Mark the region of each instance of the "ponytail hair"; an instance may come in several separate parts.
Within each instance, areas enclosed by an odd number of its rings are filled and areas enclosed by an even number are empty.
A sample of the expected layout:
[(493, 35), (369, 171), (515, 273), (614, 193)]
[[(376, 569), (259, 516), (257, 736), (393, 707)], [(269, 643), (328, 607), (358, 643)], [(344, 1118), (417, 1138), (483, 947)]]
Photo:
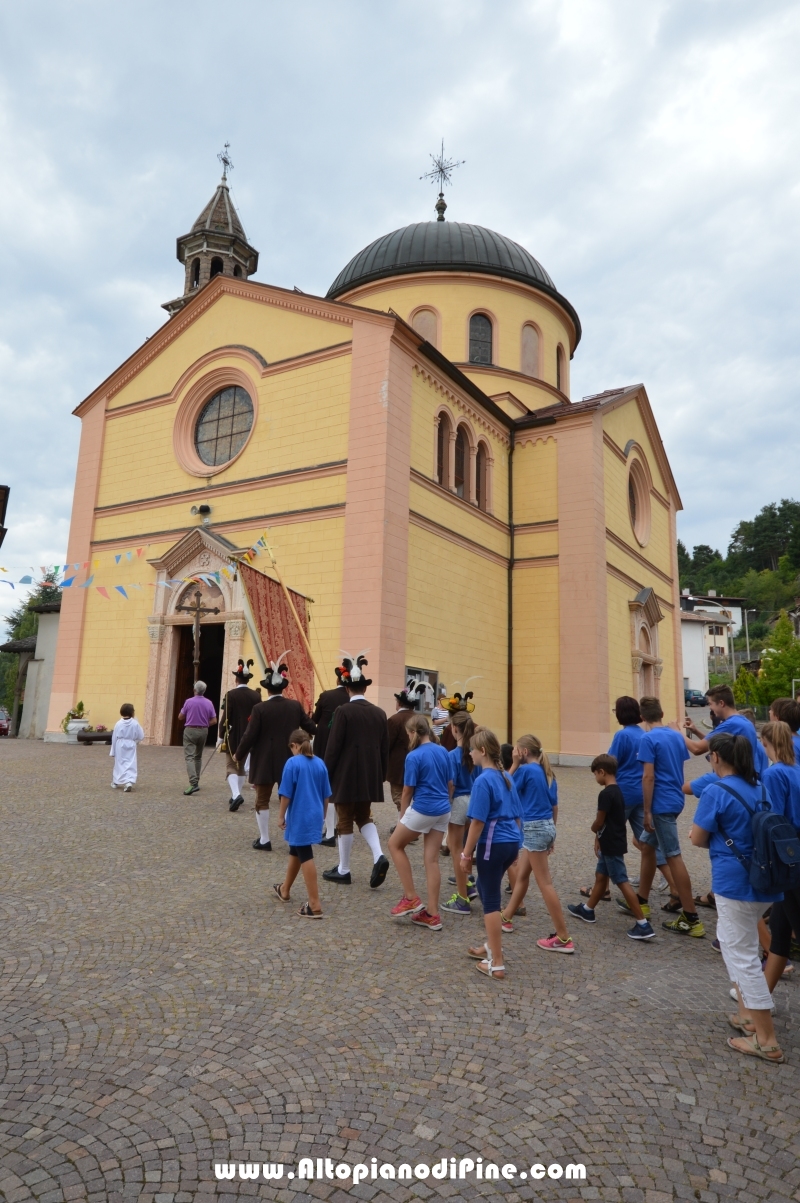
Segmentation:
[(529, 734), (519, 737), (516, 742), (516, 745), (526, 751), (533, 757), (536, 762), (540, 764), (544, 771), (547, 779), (548, 786), (551, 785), (554, 779), (554, 774), (548, 757), (543, 748), (541, 741), (534, 735)]
[(426, 736), (433, 742), (438, 742), (433, 734), (428, 718), (422, 714), (415, 714), (407, 720), (405, 727), (409, 737), (409, 751), (413, 751), (420, 743), (422, 739)]
[(451, 726), (459, 730), (462, 739), (461, 748), (462, 762), (465, 768), (469, 769), (473, 768), (470, 752), (470, 745), (472, 737), (476, 729), (474, 722), (469, 714), (464, 711), (460, 711), (451, 717)]
[(726, 732), (722, 732), (711, 735), (708, 742), (709, 750), (714, 753), (727, 765), (733, 768), (735, 774), (751, 785), (756, 785), (757, 777), (754, 767), (752, 749), (749, 739), (743, 735), (737, 735), (733, 736)]
[(762, 740), (769, 742), (776, 754), (778, 763), (789, 765), (794, 765), (796, 761), (791, 729), (785, 721), (767, 722), (763, 727), (761, 732)]
[(308, 733), (300, 727), (292, 732), (289, 738), (289, 743), (300, 747), (301, 754), (309, 758), (313, 758), (313, 751), (311, 742), (311, 738)]
[(511, 790), (511, 780), (503, 767), (500, 749), (500, 744), (495, 734), (489, 728), (480, 726), (476, 728), (470, 740), (470, 747), (479, 750), (491, 760), (492, 764), (501, 774), (507, 789)]

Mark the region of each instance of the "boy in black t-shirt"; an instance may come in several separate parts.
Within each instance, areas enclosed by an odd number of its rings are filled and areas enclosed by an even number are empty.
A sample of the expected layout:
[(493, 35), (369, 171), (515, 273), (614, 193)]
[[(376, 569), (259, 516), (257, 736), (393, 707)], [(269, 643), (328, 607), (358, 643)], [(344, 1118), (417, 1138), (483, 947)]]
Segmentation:
[(590, 830), (595, 834), (595, 853), (598, 857), (595, 882), (587, 904), (568, 905), (572, 914), (588, 923), (597, 922), (594, 908), (609, 887), (609, 879), (618, 887), (627, 902), (636, 921), (634, 927), (626, 933), (631, 939), (646, 940), (654, 937), (655, 931), (643, 914), (638, 898), (628, 879), (624, 858), (627, 851), (625, 805), (623, 794), (616, 782), (617, 759), (604, 753), (593, 760), (591, 768), (597, 782), (602, 787), (598, 799), (598, 811)]

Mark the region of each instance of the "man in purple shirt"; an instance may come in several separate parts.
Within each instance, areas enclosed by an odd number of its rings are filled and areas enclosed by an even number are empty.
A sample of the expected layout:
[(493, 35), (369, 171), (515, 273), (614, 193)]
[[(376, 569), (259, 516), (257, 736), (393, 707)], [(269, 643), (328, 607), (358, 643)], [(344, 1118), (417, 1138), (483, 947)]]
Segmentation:
[(185, 721), (183, 743), (186, 766), (190, 784), (184, 791), (184, 795), (191, 795), (199, 790), (199, 780), (202, 764), (202, 754), (207, 740), (209, 727), (217, 724), (217, 717), (213, 705), (205, 696), (206, 683), (199, 680), (194, 683), (194, 695), (185, 702), (179, 714), (179, 718)]

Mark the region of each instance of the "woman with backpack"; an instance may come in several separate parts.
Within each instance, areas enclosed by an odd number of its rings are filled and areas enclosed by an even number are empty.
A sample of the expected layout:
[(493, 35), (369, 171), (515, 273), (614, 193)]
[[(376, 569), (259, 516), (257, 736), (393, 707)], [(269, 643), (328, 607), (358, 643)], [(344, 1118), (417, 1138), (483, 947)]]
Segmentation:
[[(767, 722), (762, 729), (761, 737), (764, 748), (771, 763), (762, 778), (776, 810), (782, 813), (797, 833), (800, 834), (800, 766), (796, 762), (792, 728), (784, 721)], [(769, 919), (770, 939), (768, 956), (764, 968), (764, 977), (769, 988), (772, 992), (787, 968), (791, 948), (792, 932), (800, 935), (800, 889), (784, 889), (783, 900), (772, 907)]]
[(769, 800), (765, 786), (757, 784), (750, 742), (746, 736), (725, 732), (712, 735), (709, 740), (709, 760), (719, 781), (704, 788), (698, 803), (690, 836), (693, 845), (708, 848), (711, 862), (712, 884), (718, 915), (717, 933), (726, 967), (739, 996), (738, 1014), (728, 1017), (728, 1023), (742, 1034), (728, 1039), (728, 1046), (738, 1053), (781, 1064), (785, 1058), (777, 1042), (772, 1019), (772, 1000), (759, 957), (758, 921), (765, 904), (780, 900), (781, 892), (764, 893), (753, 888), (747, 867), (754, 852), (752, 817)]

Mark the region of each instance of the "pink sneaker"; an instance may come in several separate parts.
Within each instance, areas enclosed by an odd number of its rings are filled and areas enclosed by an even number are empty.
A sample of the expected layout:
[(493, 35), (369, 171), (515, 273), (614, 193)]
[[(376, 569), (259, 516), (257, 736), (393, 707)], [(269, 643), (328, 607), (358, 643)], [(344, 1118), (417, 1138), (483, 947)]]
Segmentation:
[(501, 929), (503, 933), (509, 934), (513, 933), (514, 929), (513, 922), (505, 917), (501, 910)]
[(575, 947), (570, 937), (566, 941), (562, 941), (558, 935), (554, 933), (547, 938), (537, 940), (537, 946), (547, 951), (570, 954), (574, 953)]
[(423, 926), (432, 931), (438, 931), (442, 930), (442, 923), (439, 915), (430, 915), (426, 909), (422, 908), (419, 912), (414, 915), (411, 920), (412, 924)]
[(409, 915), (415, 915), (424, 910), (424, 905), (418, 896), (414, 899), (409, 899), (403, 896), (399, 902), (390, 910), (393, 917), (403, 917)]

